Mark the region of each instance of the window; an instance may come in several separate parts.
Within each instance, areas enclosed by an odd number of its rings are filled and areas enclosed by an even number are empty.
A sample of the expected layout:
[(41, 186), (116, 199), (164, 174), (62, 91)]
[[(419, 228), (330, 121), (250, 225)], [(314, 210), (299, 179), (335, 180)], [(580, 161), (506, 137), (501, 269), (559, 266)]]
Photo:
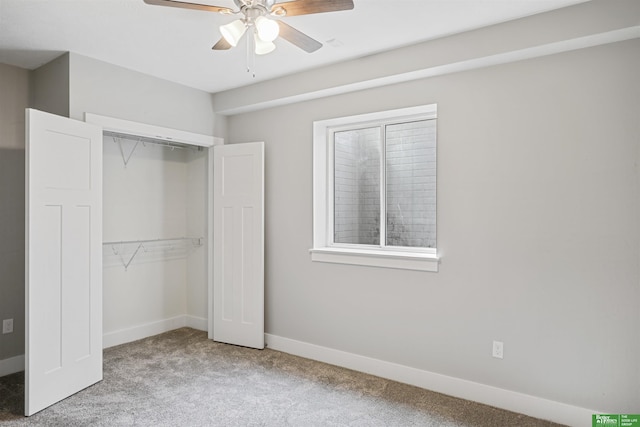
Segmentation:
[(438, 263), (436, 248), (436, 105), (423, 106), (314, 122), (314, 246), (311, 252), (313, 261), (319, 261), (432, 271), (437, 271)]

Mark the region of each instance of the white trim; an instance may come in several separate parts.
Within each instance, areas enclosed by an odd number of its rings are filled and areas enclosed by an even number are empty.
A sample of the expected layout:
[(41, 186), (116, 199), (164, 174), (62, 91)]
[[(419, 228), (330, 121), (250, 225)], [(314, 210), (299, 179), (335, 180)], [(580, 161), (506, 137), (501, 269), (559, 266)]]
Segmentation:
[(170, 318), (118, 330), (103, 334), (103, 348), (107, 348), (127, 343), (156, 335), (176, 329), (184, 327), (188, 327), (203, 331), (207, 331), (207, 326), (208, 322), (206, 318), (188, 315), (181, 315)]
[(188, 320), (186, 314), (174, 317), (139, 325), (110, 332), (103, 334), (103, 348), (107, 348), (118, 345), (142, 339), (151, 336), (156, 335), (176, 329), (188, 326)]
[[(207, 243), (206, 247), (207, 267), (207, 288), (208, 292), (207, 297), (208, 329), (208, 338), (213, 339), (214, 322), (213, 324), (214, 312), (213, 294), (214, 292), (214, 273), (213, 266), (214, 262), (213, 239), (214, 224), (213, 219), (214, 205), (213, 201), (214, 179), (214, 149), (209, 149), (207, 156), (207, 185), (206, 183), (207, 192), (206, 205), (207, 209), (206, 213), (207, 217)], [(224, 145), (224, 140), (220, 138), (219, 145)]]
[(419, 120), (426, 120), (437, 119), (437, 104), (428, 104), (416, 106), (375, 112), (349, 116), (332, 118), (318, 121), (314, 121), (314, 130), (317, 126), (322, 130), (327, 128), (331, 128), (349, 125), (349, 128), (362, 125), (364, 128), (370, 124), (378, 125), (381, 122), (393, 122), (399, 119), (408, 121)]
[(195, 316), (187, 315), (185, 316), (186, 320), (186, 325), (187, 327), (202, 331), (208, 331), (208, 319), (206, 318), (199, 317)]
[(0, 361), (0, 377), (8, 375), (22, 371), (25, 369), (25, 358), (24, 354), (1, 360)]
[(590, 425), (592, 414), (599, 412), (521, 393), (414, 368), (385, 361), (269, 334), (264, 334), (268, 348), (302, 357), (366, 373), (456, 397), (481, 403), (534, 417), (572, 426), (581, 426)]
[(262, 101), (247, 103), (243, 105), (227, 107), (223, 106), (214, 112), (225, 115), (233, 115), (240, 114), (333, 96), (374, 88), (466, 71), (541, 57), (638, 38), (640, 37), (640, 25), (626, 28), (546, 44), (457, 62), (429, 67), (411, 71), (326, 88), (308, 92)]
[(329, 248), (310, 249), (312, 261), (378, 267), (414, 270), (434, 272), (438, 272), (439, 266), (439, 259), (436, 255), (411, 252), (370, 251), (333, 247)]
[(185, 131), (146, 124), (89, 113), (85, 113), (85, 122), (102, 126), (103, 130), (117, 132), (166, 141), (205, 147), (211, 147), (219, 143), (219, 138)]

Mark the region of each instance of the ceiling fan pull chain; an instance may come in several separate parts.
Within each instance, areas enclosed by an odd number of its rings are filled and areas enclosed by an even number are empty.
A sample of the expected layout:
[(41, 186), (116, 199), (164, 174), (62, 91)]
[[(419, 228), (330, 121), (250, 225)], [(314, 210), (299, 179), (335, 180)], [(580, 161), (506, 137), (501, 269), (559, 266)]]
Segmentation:
[(251, 44), (251, 49), (250, 47), (251, 55), (251, 59), (252, 63), (251, 66), (253, 71), (252, 74), (253, 78), (257, 77), (256, 76), (256, 64), (255, 43), (255, 39), (251, 37), (248, 37), (248, 40), (250, 40), (249, 44)]
[(253, 37), (246, 37), (246, 44), (247, 48), (246, 53), (246, 64), (247, 72), (252, 74), (253, 79), (256, 77), (255, 68), (255, 55), (253, 47)]
[(247, 36), (246, 45), (246, 67), (247, 73), (250, 73), (251, 72), (250, 61), (250, 42), (248, 37)]

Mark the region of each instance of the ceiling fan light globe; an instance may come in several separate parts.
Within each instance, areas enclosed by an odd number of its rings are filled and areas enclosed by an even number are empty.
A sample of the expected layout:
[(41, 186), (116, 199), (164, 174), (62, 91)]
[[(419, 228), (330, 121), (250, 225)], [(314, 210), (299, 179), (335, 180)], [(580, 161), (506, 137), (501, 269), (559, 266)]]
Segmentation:
[(235, 47), (238, 43), (240, 39), (246, 31), (246, 27), (245, 23), (241, 20), (236, 20), (230, 23), (220, 26), (220, 32), (225, 39), (228, 43)]
[(273, 51), (277, 47), (274, 43), (270, 41), (265, 41), (261, 39), (257, 33), (254, 34), (255, 48), (255, 54), (260, 55), (268, 54)]
[(279, 34), (279, 26), (277, 22), (269, 19), (263, 16), (259, 16), (255, 21), (256, 30), (260, 39), (266, 42), (271, 42), (277, 38)]

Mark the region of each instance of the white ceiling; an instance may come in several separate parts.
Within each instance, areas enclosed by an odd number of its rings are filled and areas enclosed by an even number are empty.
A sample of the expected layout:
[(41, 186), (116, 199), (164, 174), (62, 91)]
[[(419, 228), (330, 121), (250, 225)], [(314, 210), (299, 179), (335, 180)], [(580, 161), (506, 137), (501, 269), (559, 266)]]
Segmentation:
[[(355, 10), (284, 18), (284, 21), (324, 44), (317, 52), (308, 54), (283, 40), (276, 40), (277, 49), (273, 53), (255, 58), (255, 77), (246, 72), (247, 54), (244, 43), (229, 51), (212, 51), (211, 47), (221, 38), (218, 27), (237, 18), (214, 13), (148, 5), (141, 0), (0, 0), (0, 62), (33, 70), (64, 52), (70, 51), (209, 92), (216, 92), (253, 83), (319, 66), (368, 55), (393, 48), (514, 19), (579, 3), (586, 0), (354, 0)], [(235, 8), (233, 0), (191, 0), (200, 3)]]

